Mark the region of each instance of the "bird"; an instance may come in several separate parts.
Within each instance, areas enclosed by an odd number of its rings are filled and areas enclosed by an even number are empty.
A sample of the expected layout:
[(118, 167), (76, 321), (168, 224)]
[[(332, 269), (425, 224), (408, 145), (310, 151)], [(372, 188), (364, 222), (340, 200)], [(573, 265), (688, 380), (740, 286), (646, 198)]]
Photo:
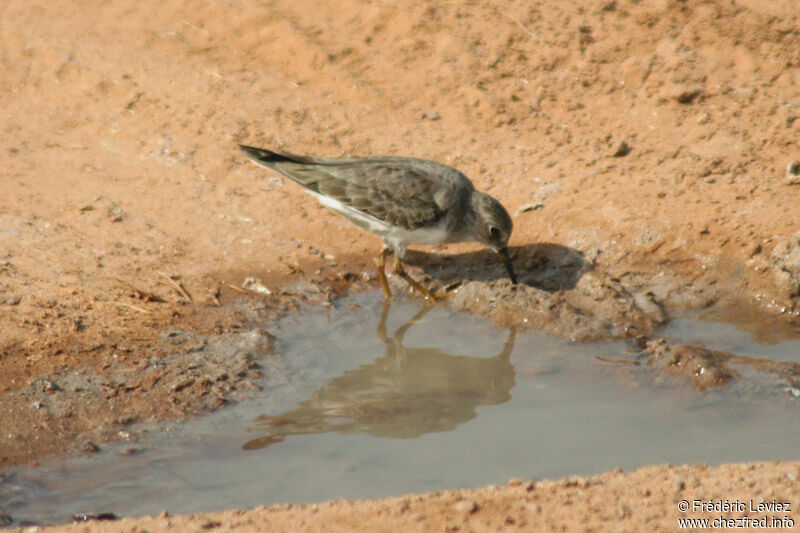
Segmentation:
[(385, 271), (386, 258), (390, 251), (394, 253), (394, 272), (430, 301), (438, 296), (408, 275), (402, 264), (407, 245), (432, 245), (462, 242), (479, 242), (500, 255), (512, 283), (516, 284), (517, 280), (508, 251), (508, 242), (513, 229), (512, 219), (501, 203), (490, 195), (476, 190), (469, 178), (455, 168), (434, 161), (410, 157), (386, 156), (355, 158), (330, 158), (302, 156), (240, 144), (241, 149), (254, 164), (282, 174), (302, 186), (323, 205), (333, 210), (361, 228), (378, 235), (383, 239), (383, 248), (374, 260), (386, 302), (392, 300)]

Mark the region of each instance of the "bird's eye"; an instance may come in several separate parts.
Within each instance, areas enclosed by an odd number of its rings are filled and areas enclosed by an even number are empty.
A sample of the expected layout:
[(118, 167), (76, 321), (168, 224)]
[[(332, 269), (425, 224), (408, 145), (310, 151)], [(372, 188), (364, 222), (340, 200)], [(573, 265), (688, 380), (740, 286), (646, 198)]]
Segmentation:
[(500, 234), (500, 230), (496, 227), (491, 227), (489, 231), (492, 238), (499, 238)]

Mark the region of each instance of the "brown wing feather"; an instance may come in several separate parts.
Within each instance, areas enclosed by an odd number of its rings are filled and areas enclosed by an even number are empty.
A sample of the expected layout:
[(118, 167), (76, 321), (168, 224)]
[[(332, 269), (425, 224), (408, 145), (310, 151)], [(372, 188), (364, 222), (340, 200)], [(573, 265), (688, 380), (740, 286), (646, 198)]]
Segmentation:
[(473, 188), (471, 182), (462, 174), (451, 167), (431, 161), (402, 157), (385, 157), (336, 159), (305, 157), (241, 145), (242, 150), (257, 164), (276, 170), (312, 191), (323, 194), (387, 223), (407, 229), (415, 229), (434, 224), (441, 219), (457, 200), (456, 190), (461, 194), (468, 194)]
[(414, 229), (436, 223), (444, 214), (449, 205), (438, 205), (435, 199), (442, 196), (436, 194), (444, 185), (428, 176), (399, 165), (384, 163), (369, 164), (361, 162), (353, 165), (338, 165), (334, 166), (316, 165), (293, 169), (290, 177), (294, 177), (302, 184), (313, 191), (323, 194), (387, 223), (407, 229)]

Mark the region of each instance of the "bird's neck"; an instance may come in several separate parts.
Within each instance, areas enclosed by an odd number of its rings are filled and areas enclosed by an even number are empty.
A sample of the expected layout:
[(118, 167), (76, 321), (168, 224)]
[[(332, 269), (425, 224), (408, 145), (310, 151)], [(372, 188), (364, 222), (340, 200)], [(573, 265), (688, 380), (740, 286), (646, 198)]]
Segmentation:
[(475, 238), (477, 217), (475, 207), (475, 195), (481, 193), (474, 191), (470, 202), (457, 203), (461, 208), (449, 218), (449, 226), (448, 230), (449, 238), (448, 242), (469, 242), (478, 240)]

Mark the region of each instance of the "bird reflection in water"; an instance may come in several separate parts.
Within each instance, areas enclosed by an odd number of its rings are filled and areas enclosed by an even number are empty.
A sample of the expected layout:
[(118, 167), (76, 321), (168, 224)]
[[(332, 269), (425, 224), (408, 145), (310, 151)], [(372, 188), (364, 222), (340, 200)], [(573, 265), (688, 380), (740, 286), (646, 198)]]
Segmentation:
[(477, 416), (476, 407), (506, 403), (511, 397), (510, 391), (515, 383), (515, 372), (510, 360), (516, 334), (511, 328), (501, 352), (490, 359), (449, 354), (435, 348), (409, 348), (404, 345), (404, 337), (408, 330), (428, 313), (432, 306), (426, 305), (391, 337), (387, 335), (386, 324), (391, 304), (385, 303), (376, 334), (385, 344), (386, 354), (370, 364), (346, 372), (315, 391), (310, 399), (282, 415), (266, 415), (259, 417), (257, 425), (249, 429), (264, 435), (249, 441), (242, 447), (246, 450), (260, 449), (284, 440), (286, 436), (333, 432), (341, 434), (365, 433), (381, 437), (414, 438), (427, 433), (449, 431)]

